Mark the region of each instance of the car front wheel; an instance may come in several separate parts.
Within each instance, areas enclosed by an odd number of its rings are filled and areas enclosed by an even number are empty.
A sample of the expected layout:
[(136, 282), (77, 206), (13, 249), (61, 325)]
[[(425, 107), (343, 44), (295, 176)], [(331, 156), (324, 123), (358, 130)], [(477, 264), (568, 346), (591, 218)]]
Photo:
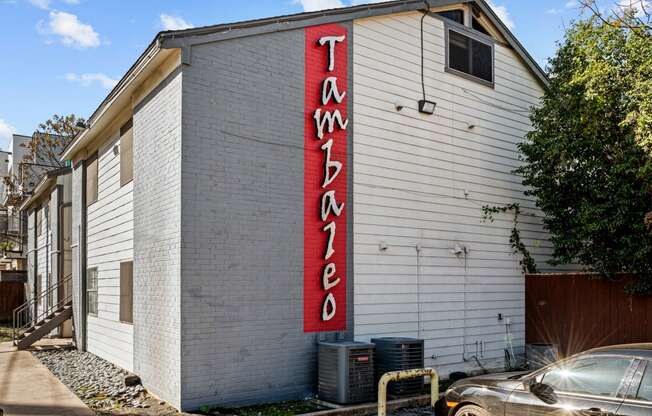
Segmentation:
[(491, 416), (486, 410), (478, 406), (474, 405), (464, 405), (455, 412), (455, 416)]

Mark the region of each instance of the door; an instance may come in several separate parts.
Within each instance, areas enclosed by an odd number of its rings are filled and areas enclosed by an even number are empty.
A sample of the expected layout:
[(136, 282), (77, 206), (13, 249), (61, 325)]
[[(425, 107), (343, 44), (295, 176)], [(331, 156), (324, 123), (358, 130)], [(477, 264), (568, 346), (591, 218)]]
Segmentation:
[(600, 355), (586, 355), (562, 362), (537, 375), (530, 383), (541, 383), (551, 387), (553, 391), (546, 403), (531, 392), (532, 388), (526, 386), (513, 392), (506, 406), (506, 416), (520, 416), (524, 415), (533, 416), (553, 415), (584, 416), (609, 416), (616, 415), (625, 395), (634, 370), (635, 359), (627, 357)]
[(618, 412), (619, 416), (640, 416), (652, 414), (652, 362), (643, 360), (637, 371), (626, 398)]
[[(72, 240), (72, 206), (68, 204), (62, 207), (62, 223), (59, 231), (62, 233), (62, 255), (61, 262), (62, 260), (60, 277), (61, 281), (70, 278), (72, 274), (72, 250), (71, 246)], [(63, 290), (63, 298), (69, 298), (72, 294), (72, 288), (71, 284), (65, 284)]]
[[(59, 230), (61, 234), (62, 249), (61, 250), (61, 272), (59, 275), (61, 282), (66, 282), (62, 286), (61, 297), (60, 301), (67, 299), (72, 299), (72, 250), (71, 246), (72, 242), (72, 205), (69, 203), (62, 206), (61, 211), (61, 222)], [(68, 320), (63, 323), (61, 331), (61, 336), (65, 338), (72, 337), (72, 320)]]

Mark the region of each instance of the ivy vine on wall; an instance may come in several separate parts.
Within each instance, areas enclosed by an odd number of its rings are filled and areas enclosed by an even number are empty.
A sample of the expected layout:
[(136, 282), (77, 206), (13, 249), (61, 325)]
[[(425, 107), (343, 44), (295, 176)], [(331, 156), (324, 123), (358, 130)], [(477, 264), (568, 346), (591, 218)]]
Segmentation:
[(513, 250), (513, 254), (520, 254), (522, 257), (519, 263), (524, 273), (537, 273), (537, 267), (534, 259), (525, 245), (522, 241), (518, 227), (518, 221), (520, 213), (520, 204), (516, 203), (513, 203), (508, 205), (500, 207), (496, 206), (490, 206), (486, 205), (482, 207), (482, 221), (484, 222), (489, 221), (493, 223), (496, 215), (502, 213), (513, 212), (514, 216), (514, 225), (510, 234), (510, 243)]

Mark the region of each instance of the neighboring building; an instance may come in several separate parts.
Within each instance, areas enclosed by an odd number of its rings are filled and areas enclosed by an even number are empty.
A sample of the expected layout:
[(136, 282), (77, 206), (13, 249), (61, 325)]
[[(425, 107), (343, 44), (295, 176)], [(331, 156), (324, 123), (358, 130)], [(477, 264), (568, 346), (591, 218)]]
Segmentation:
[[(8, 151), (0, 151), (0, 179), (3, 179), (8, 176), (9, 168), (9, 164), (11, 157), (11, 153)], [(0, 196), (4, 197), (5, 193), (5, 185), (4, 180), (0, 180)]]
[(0, 267), (9, 270), (25, 270), (25, 258), (23, 254), (24, 244), (25, 220), (17, 207), (25, 197), (20, 189), (11, 189), (6, 186), (5, 181), (21, 175), (21, 164), (29, 151), (25, 145), (31, 140), (29, 136), (14, 134), (9, 144), (9, 151), (0, 152), (0, 173), (1, 177), (0, 194), (0, 241), (11, 244), (8, 250), (4, 250), (0, 259)]
[[(29, 136), (14, 134), (9, 145), (8, 156), (7, 170), (3, 172), (3, 176), (10, 178), (14, 177), (18, 179), (19, 183), (22, 176), (23, 170), (22, 164), (24, 163), (25, 157), (29, 155), (29, 149), (25, 146), (32, 140), (31, 136)], [(3, 205), (7, 206), (13, 204), (18, 196), (10, 190), (3, 186)]]
[[(35, 187), (31, 197), (24, 201), (20, 209), (27, 217), (26, 255), (27, 259), (27, 298), (36, 300), (33, 304), (35, 317), (43, 317), (55, 312), (60, 312), (66, 305), (65, 299), (69, 299), (71, 295), (72, 258), (71, 239), (72, 227), (71, 216), (72, 212), (71, 195), (71, 167), (49, 171)], [(68, 319), (61, 325), (53, 325), (44, 332), (63, 337), (72, 337), (72, 321)], [(58, 330), (51, 332), (56, 326)]]
[(517, 145), (531, 128), (527, 111), (539, 103), (547, 81), (542, 71), (484, 1), (454, 2), (431, 0), (432, 13), (422, 20), (424, 1), (396, 1), (242, 23), (160, 33), (91, 117), (87, 128), (63, 153), (72, 163), (72, 249), (75, 338), (78, 346), (138, 374), (149, 390), (183, 410), (216, 403), (229, 405), (305, 397), (316, 390), (316, 345), (319, 340), (352, 339), (364, 341), (380, 336), (407, 336), (425, 339), (427, 363), (445, 375), (454, 370), (477, 370), (475, 356), (487, 367), (502, 367), (509, 338), (518, 354), (524, 346), (524, 277), (508, 240), (514, 222), (508, 215), (488, 224), (481, 221), (481, 206), (520, 203), (525, 214), (520, 223), (522, 238), (542, 262), (552, 252), (538, 210), (513, 171), (519, 164)]
[[(26, 220), (19, 208), (24, 201), (29, 198), (38, 183), (47, 172), (60, 169), (45, 157), (37, 157), (37, 160), (29, 160), (30, 152), (29, 143), (35, 136), (29, 136), (14, 134), (9, 145), (9, 151), (0, 153), (0, 159), (0, 174), (3, 179), (1, 189), (0, 199), (1, 203), (0, 212), (0, 237), (11, 244), (11, 249), (4, 251), (3, 256), (0, 260), (0, 267), (8, 267), (13, 270), (24, 270), (25, 266)], [(10, 181), (14, 186), (7, 186), (5, 180)], [(62, 149), (52, 149), (60, 152)]]

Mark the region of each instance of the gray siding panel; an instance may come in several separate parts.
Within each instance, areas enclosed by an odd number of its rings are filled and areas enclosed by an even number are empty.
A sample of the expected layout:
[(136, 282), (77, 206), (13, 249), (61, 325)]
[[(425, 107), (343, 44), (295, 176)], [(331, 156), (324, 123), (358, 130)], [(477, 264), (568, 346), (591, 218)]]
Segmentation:
[[(476, 354), (476, 343), (484, 342), (485, 354), (479, 354), (484, 366), (494, 368), (503, 367), (506, 323), (497, 319), (498, 313), (510, 319), (515, 353), (522, 353), (525, 340), (524, 319), (524, 281), (518, 257), (513, 255), (509, 237), (513, 224), (513, 214), (498, 214), (494, 222), (482, 222), (482, 207), (520, 202), (523, 214), (519, 219), (520, 234), (542, 267), (552, 251), (534, 200), (525, 196), (521, 179), (511, 171), (520, 165), (518, 147), (531, 127), (528, 117), (529, 108), (538, 104), (542, 89), (515, 52), (497, 43), (495, 47), (495, 89), (445, 71), (445, 26), (441, 19), (425, 19), (424, 24), (424, 78), (427, 97), (438, 104), (433, 116), (420, 115), (416, 107), (421, 94), (420, 12), (410, 12), (354, 21), (354, 111), (356, 120), (354, 140), (355, 302), (355, 336), (359, 342), (382, 336), (418, 337), (425, 340), (426, 366), (433, 366), (444, 376), (453, 371), (478, 371), (476, 361), (467, 359)], [(450, 253), (455, 246), (468, 247), (467, 258)], [(405, 106), (400, 112), (394, 108), (397, 101)], [(378, 250), (381, 243), (388, 247), (385, 251)]]
[(85, 330), (84, 325), (84, 316), (85, 310), (83, 290), (85, 286), (83, 280), (85, 274), (83, 269), (82, 248), (84, 243), (83, 228), (84, 198), (83, 163), (79, 163), (73, 170), (72, 177), (72, 233), (71, 238), (72, 257), (73, 311), (74, 335), (77, 348), (83, 350), (86, 348), (83, 334)]
[(141, 376), (144, 384), (149, 390), (178, 407), (181, 403), (180, 394), (181, 325), (180, 318), (180, 251), (181, 237), (180, 230), (181, 208), (181, 95), (182, 73), (177, 69), (134, 110), (134, 192), (133, 203), (134, 243), (134, 371)]

